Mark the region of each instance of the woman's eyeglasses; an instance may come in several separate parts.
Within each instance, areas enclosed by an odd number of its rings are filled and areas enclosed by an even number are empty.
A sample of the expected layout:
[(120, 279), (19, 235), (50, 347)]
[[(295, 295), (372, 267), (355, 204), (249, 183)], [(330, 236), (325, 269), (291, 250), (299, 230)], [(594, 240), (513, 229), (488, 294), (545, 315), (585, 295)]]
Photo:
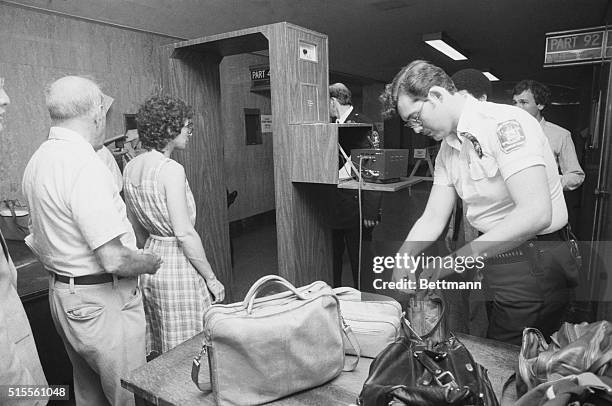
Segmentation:
[(187, 129), (186, 130), (187, 135), (190, 136), (193, 134), (193, 126), (194, 128), (193, 122), (190, 122), (186, 124), (183, 128)]

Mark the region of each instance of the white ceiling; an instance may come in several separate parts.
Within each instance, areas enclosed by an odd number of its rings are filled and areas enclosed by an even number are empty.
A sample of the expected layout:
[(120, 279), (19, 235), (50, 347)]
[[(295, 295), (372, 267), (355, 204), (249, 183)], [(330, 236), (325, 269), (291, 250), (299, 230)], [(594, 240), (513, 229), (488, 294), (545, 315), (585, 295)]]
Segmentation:
[[(591, 67), (542, 68), (546, 32), (566, 30), (604, 25), (611, 20), (610, 0), (200, 0), (20, 0), (11, 2), (185, 38), (192, 38), (281, 21), (287, 21), (329, 35), (330, 70), (388, 82), (400, 68), (415, 58), (424, 58), (442, 66), (451, 74), (464, 67), (491, 68), (505, 81), (516, 81), (526, 77), (569, 87), (584, 84), (584, 78), (590, 75)], [(468, 61), (452, 61), (420, 41), (423, 33), (444, 31), (472, 55)]]

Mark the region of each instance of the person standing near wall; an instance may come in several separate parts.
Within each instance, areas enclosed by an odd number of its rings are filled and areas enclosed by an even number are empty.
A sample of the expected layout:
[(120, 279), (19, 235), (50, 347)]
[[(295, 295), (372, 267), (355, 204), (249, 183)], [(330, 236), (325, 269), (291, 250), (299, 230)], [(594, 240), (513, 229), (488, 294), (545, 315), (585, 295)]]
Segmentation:
[(542, 112), (549, 103), (550, 99), (550, 90), (545, 85), (533, 80), (523, 80), (516, 84), (513, 90), (513, 99), (514, 105), (526, 111), (538, 120), (548, 140), (559, 168), (562, 186), (564, 191), (569, 191), (574, 190), (582, 184), (585, 178), (585, 174), (579, 163), (571, 135), (569, 131), (553, 123), (549, 122), (543, 117)]
[(127, 218), (126, 209), (109, 170), (94, 152), (103, 146), (106, 118), (103, 94), (96, 83), (83, 77), (67, 76), (53, 82), (46, 91), (46, 103), (53, 125), (50, 129), (48, 138), (33, 155), (26, 167), (23, 179), (23, 191), (31, 211), (30, 233), (25, 240), (50, 274), (49, 298), (52, 317), (73, 366), (75, 396), (77, 406), (134, 405), (134, 395), (121, 387), (120, 378), (145, 363), (145, 319), (141, 293), (137, 281), (138, 275), (157, 272), (162, 260), (156, 255), (137, 250), (134, 232)]
[[(359, 195), (357, 190), (344, 189), (336, 188), (332, 194), (332, 214), (331, 219), (333, 258), (333, 284), (335, 288), (342, 285), (342, 259), (346, 247), (348, 254), (355, 288), (359, 286), (359, 250), (360, 244), (368, 250), (368, 244), (372, 239), (372, 230), (380, 220), (380, 208), (382, 196), (380, 192), (362, 191), (362, 222), (360, 226), (359, 209)], [(330, 111), (331, 121), (339, 124), (348, 123), (372, 123), (370, 119), (356, 110), (352, 103), (350, 90), (343, 83), (336, 83), (329, 86), (330, 100)], [(340, 156), (339, 180), (343, 181), (353, 177), (349, 162), (344, 162), (345, 158)], [(350, 141), (352, 148), (372, 148), (371, 141), (377, 137), (370, 136), (366, 139), (356, 139)], [(370, 258), (368, 254), (361, 257)], [(349, 156), (350, 150), (345, 152)], [(369, 261), (365, 260), (362, 265)]]
[[(0, 244), (2, 248), (0, 256), (0, 385), (36, 385), (47, 386), (47, 381), (43, 372), (29, 322), (21, 301), (17, 292), (17, 272), (9, 254), (7, 245), (0, 230)], [(8, 406), (17, 405), (47, 405), (47, 400), (22, 400), (8, 398), (8, 393), (0, 393), (0, 404)], [(4, 78), (0, 78), (0, 133), (2, 132), (5, 108), (10, 104), (10, 99), (4, 89)]]

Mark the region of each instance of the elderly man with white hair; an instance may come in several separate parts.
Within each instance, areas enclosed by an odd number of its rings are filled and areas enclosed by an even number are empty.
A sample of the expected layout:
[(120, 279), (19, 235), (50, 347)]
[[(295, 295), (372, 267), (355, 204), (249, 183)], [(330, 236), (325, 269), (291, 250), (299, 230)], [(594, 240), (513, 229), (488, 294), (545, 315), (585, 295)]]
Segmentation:
[(156, 272), (162, 262), (158, 256), (137, 250), (134, 232), (127, 218), (125, 206), (114, 183), (110, 172), (94, 151), (102, 147), (106, 122), (106, 109), (102, 90), (91, 80), (76, 76), (66, 76), (52, 83), (46, 92), (46, 104), (53, 124), (48, 138), (33, 155), (24, 172), (23, 191), (31, 210), (30, 235), (25, 239), (50, 274), (49, 300), (53, 319), (73, 365), (76, 405), (134, 405), (134, 397), (120, 385), (120, 377), (145, 363), (145, 316), (137, 278), (139, 274)]

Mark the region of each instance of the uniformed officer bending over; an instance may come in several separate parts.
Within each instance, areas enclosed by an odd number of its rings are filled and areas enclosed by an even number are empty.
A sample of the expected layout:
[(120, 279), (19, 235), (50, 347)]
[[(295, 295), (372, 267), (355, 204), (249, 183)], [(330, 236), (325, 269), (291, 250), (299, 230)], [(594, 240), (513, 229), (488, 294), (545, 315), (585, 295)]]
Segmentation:
[[(490, 296), (488, 337), (520, 345), (523, 327), (538, 327), (547, 337), (558, 328), (569, 300), (569, 281), (565, 274), (574, 272), (566, 233), (567, 213), (555, 161), (539, 123), (526, 112), (511, 106), (478, 101), (471, 96), (458, 93), (452, 81), (443, 70), (427, 62), (417, 60), (402, 69), (387, 87), (381, 98), (388, 112), (395, 112), (416, 131), (442, 142), (436, 161), (433, 186), (425, 211), (412, 228), (400, 250), (401, 255), (416, 256), (440, 236), (451, 213), (458, 195), (467, 207), (466, 218), (481, 234), (478, 238), (425, 270), (420, 277), (433, 281), (450, 276), (458, 267), (441, 266), (467, 257), (484, 258), (486, 265), (483, 271), (484, 283)], [(395, 268), (393, 279), (413, 278), (412, 270)]]

